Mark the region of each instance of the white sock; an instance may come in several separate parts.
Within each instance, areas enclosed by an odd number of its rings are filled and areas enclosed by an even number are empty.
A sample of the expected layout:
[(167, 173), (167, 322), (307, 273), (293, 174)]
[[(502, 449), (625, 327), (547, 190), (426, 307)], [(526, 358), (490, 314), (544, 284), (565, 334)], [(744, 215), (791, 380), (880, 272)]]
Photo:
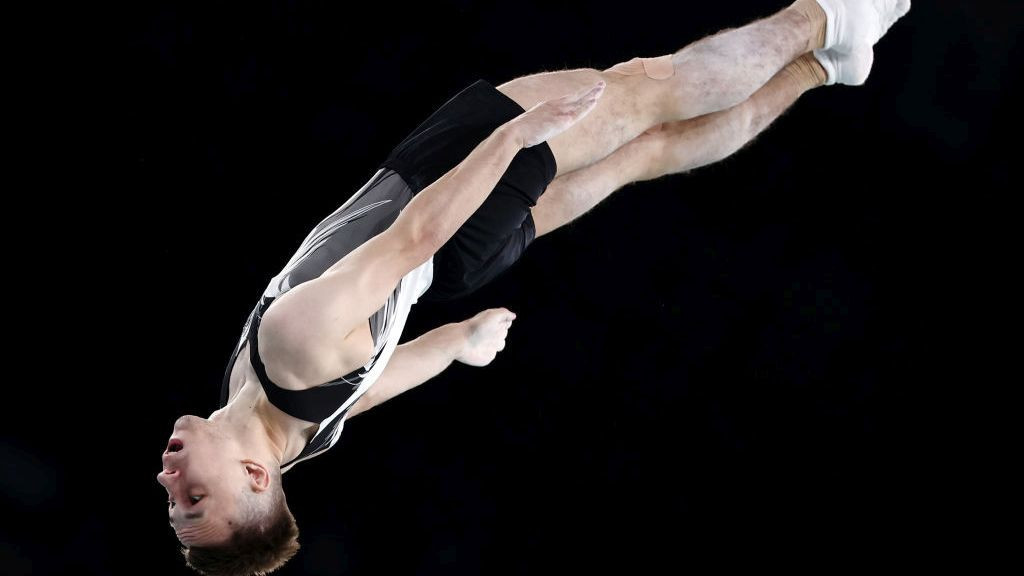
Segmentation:
[(834, 49), (839, 52), (848, 53), (874, 45), (896, 21), (908, 12), (911, 4), (910, 0), (816, 0), (826, 14), (827, 23), (823, 50)]
[(846, 54), (838, 52), (833, 49), (825, 50), (814, 50), (814, 56), (826, 71), (827, 77), (825, 85), (841, 84), (853, 86), (859, 86), (865, 83), (869, 75), (873, 62), (874, 51), (870, 48), (858, 49), (853, 52)]
[(883, 15), (881, 35), (884, 36), (895, 22), (908, 13), (911, 7), (911, 0), (896, 0), (894, 8)]

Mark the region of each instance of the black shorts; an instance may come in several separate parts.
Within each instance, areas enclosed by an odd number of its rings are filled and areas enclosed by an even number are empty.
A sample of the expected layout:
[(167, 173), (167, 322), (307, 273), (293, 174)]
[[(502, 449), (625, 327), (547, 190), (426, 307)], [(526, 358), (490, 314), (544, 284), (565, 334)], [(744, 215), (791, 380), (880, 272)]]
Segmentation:
[[(493, 279), (512, 265), (535, 238), (535, 228), (531, 210), (556, 174), (556, 162), (549, 145), (545, 142), (520, 151), (485, 201), (434, 257), (434, 280), (421, 300), (446, 301), (469, 294)], [(415, 194), (442, 176), (466, 158), (477, 145), (501, 125), (525, 111), (520, 105), (481, 78), (457, 93), (422, 123), (394, 149), (380, 166), (394, 170), (407, 182)]]

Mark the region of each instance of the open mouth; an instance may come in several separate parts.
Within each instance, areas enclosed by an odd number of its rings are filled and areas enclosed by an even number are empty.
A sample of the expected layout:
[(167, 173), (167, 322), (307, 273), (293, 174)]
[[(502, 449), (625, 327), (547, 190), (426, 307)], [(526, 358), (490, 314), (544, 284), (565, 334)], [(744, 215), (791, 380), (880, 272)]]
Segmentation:
[(167, 449), (168, 452), (176, 452), (180, 451), (183, 447), (183, 442), (178, 439), (171, 439), (168, 444)]

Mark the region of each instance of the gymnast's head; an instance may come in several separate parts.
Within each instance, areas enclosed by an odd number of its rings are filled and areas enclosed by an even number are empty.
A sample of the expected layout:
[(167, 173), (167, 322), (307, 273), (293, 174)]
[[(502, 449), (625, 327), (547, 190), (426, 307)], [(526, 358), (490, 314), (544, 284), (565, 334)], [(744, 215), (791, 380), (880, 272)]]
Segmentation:
[(177, 420), (162, 459), (162, 469), (156, 479), (167, 490), (169, 522), (181, 544), (186, 564), (203, 575), (242, 575), (265, 574), (276, 570), (298, 551), (298, 527), (287, 505), (281, 482), (282, 475), (277, 462), (236, 437), (220, 422), (195, 416), (183, 416)]

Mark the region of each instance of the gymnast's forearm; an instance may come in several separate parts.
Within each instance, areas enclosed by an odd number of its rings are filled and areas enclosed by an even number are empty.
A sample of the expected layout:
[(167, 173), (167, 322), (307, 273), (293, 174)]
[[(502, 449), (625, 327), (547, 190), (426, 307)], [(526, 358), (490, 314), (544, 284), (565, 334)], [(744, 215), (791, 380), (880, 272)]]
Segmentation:
[(441, 326), (397, 347), (380, 377), (366, 393), (371, 396), (371, 406), (376, 406), (417, 386), (436, 376), (446, 369), (458, 356), (466, 344), (466, 331), (463, 325), (458, 322)]
[(481, 205), (502, 177), (516, 155), (522, 148), (522, 141), (506, 124), (498, 128), (476, 146), (464, 160), (418, 193), (402, 212), (394, 225), (406, 227), (412, 237), (429, 244), (432, 253), (437, 251)]

